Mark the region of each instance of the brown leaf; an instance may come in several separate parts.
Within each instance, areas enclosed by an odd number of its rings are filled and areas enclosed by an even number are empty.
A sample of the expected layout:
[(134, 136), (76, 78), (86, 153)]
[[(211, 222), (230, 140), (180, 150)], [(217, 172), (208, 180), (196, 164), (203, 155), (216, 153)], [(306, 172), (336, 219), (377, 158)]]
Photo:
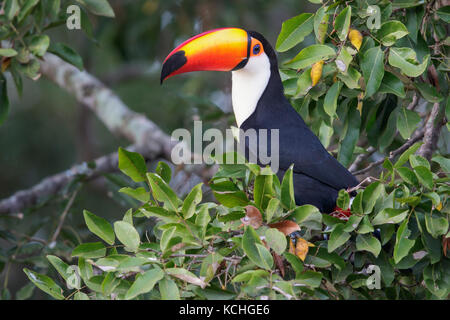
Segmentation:
[(11, 58), (9, 57), (5, 57), (2, 59), (1, 66), (1, 70), (3, 74), (10, 65), (11, 63)]
[(273, 254), (274, 261), (277, 267), (280, 271), (282, 277), (284, 278), (285, 274), (285, 270), (283, 261), (280, 255), (279, 256), (276, 252), (272, 251), (272, 256)]
[(175, 245), (171, 247), (171, 251), (174, 252), (175, 252), (181, 249), (186, 246), (186, 244), (182, 242), (181, 242), (177, 244), (175, 244)]
[(296, 231), (300, 231), (300, 228), (298, 224), (293, 221), (289, 220), (285, 220), (285, 221), (269, 224), (269, 227), (278, 229), (281, 232), (287, 236)]
[(256, 207), (249, 205), (245, 207), (246, 212), (246, 216), (241, 219), (242, 223), (245, 225), (249, 225), (253, 227), (254, 229), (258, 229), (262, 224), (263, 221), (262, 216), (260, 212)]
[(447, 252), (450, 248), (450, 238), (446, 238), (444, 235), (443, 238), (442, 242), (443, 248), (443, 253), (446, 258), (447, 256)]

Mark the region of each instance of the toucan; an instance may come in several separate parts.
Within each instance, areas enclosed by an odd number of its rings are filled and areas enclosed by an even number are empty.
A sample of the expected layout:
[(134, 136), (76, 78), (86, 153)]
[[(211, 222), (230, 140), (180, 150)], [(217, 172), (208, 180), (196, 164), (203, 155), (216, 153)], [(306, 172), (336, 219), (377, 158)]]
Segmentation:
[[(161, 84), (165, 79), (178, 74), (195, 71), (232, 71), (232, 105), (237, 124), (242, 130), (255, 129), (257, 133), (261, 129), (279, 129), (279, 167), (278, 176), (282, 177), (288, 168), (293, 164), (293, 179), (296, 205), (310, 204), (315, 206), (323, 213), (336, 213), (336, 200), (340, 189), (348, 189), (357, 185), (359, 181), (327, 151), (318, 138), (308, 127), (302, 118), (285, 97), (275, 51), (269, 43), (260, 33), (236, 28), (222, 28), (204, 32), (187, 40), (174, 49), (163, 62), (161, 76)], [(341, 213), (348, 216), (348, 208), (342, 208)]]

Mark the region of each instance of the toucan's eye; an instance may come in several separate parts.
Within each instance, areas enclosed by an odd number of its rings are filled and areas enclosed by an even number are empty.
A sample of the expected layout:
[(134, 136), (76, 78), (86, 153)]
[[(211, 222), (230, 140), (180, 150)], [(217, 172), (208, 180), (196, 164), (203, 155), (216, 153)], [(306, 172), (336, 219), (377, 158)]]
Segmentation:
[(259, 54), (260, 50), (261, 49), (259, 44), (256, 44), (253, 48), (253, 54), (255, 55)]

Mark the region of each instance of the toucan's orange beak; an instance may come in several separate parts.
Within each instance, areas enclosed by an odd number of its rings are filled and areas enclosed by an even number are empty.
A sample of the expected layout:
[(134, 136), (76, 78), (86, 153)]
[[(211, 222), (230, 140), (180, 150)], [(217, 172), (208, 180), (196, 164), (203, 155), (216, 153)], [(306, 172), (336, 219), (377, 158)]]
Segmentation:
[(193, 37), (183, 43), (173, 50), (165, 59), (162, 67), (161, 78), (161, 83), (166, 79), (172, 76), (183, 73), (195, 71), (230, 71), (239, 69), (245, 66), (250, 55), (251, 38), (245, 30), (237, 28), (223, 28), (208, 31)]

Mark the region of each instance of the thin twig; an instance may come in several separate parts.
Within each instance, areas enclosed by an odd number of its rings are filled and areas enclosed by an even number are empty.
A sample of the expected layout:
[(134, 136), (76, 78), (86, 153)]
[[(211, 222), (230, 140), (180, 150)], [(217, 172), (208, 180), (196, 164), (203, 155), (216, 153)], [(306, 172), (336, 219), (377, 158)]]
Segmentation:
[(354, 162), (350, 165), (349, 170), (351, 172), (353, 172), (357, 170), (358, 166), (368, 158), (374, 153), (376, 152), (376, 148), (375, 148), (371, 146), (371, 147), (368, 148), (366, 153), (363, 153), (357, 156)]
[(60, 218), (59, 224), (58, 225), (51, 239), (50, 244), (56, 241), (57, 237), (58, 237), (64, 223), (66, 217), (69, 211), (72, 206), (77, 194), (78, 194), (79, 188), (73, 192)]
[[(388, 159), (391, 160), (396, 156), (400, 154), (405, 151), (416, 142), (422, 139), (424, 135), (425, 129), (426, 128), (419, 128), (415, 133), (415, 134), (400, 147), (394, 151), (390, 152)], [(373, 168), (382, 164), (385, 160), (385, 158), (382, 159), (372, 163), (365, 168), (352, 173), (354, 174), (352, 175), (360, 175), (370, 171)]]
[(442, 122), (443, 114), (443, 109), (441, 112), (440, 103), (434, 103), (430, 116), (425, 126), (424, 139), (423, 138), (424, 143), (418, 150), (417, 154), (429, 160), (430, 160), (433, 153), (437, 146), (437, 142), (439, 137), (441, 126), (440, 122)]

